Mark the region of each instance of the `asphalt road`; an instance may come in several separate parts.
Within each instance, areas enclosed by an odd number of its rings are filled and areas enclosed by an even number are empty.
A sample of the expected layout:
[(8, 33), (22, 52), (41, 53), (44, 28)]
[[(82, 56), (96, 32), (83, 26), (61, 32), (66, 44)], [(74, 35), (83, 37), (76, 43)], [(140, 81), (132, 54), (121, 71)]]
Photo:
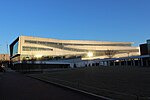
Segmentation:
[(50, 84), (46, 83), (43, 82), (35, 79), (33, 79), (22, 74), (14, 72), (7, 72), (0, 75), (0, 100), (96, 100), (98, 99), (81, 93), (64, 88), (55, 86), (55, 85)]

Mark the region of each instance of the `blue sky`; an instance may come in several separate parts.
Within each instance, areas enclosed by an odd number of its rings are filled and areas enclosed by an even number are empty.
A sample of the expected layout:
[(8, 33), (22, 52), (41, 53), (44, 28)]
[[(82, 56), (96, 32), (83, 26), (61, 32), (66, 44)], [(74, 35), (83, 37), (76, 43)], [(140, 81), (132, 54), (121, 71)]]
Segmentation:
[(135, 42), (134, 46), (138, 46), (141, 43), (145, 43), (146, 39), (150, 39), (150, 0), (0, 0), (0, 53), (7, 53), (7, 44), (9, 45), (14, 39), (21, 35), (34, 36), (50, 38), (64, 39), (83, 40), (89, 40), (110, 41), (131, 42)]

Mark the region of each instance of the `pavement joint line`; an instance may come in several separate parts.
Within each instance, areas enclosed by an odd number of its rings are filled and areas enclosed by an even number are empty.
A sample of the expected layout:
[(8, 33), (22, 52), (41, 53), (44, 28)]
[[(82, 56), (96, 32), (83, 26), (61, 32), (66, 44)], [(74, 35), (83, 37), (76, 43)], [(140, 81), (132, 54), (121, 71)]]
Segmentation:
[(103, 99), (108, 100), (115, 100), (104, 96), (99, 95), (89, 92), (82, 90), (78, 90), (80, 89), (74, 88), (69, 86), (63, 85), (62, 84), (50, 81), (39, 78), (28, 75), (26, 76), (39, 80), (44, 82), (53, 84), (63, 87), (76, 91), (89, 95)]

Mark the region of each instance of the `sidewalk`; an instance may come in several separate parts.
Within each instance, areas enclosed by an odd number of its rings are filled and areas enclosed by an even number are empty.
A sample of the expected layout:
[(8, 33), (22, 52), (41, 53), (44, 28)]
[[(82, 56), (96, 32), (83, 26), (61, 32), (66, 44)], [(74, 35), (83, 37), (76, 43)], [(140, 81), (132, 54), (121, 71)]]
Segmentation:
[(80, 93), (67, 89), (55, 86), (56, 85), (53, 85), (39, 81), (25, 76), (25, 75), (18, 73), (10, 71), (11, 72), (8, 72), (0, 74), (0, 100), (95, 100), (97, 99), (90, 96), (85, 95), (81, 93)]

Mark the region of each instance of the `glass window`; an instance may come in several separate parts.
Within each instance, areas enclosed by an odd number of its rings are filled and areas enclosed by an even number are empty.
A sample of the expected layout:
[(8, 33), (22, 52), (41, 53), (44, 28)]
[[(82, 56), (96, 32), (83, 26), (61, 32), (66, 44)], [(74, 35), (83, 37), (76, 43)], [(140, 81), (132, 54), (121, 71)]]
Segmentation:
[(55, 46), (53, 45), (57, 46), (68, 45), (72, 45), (83, 46), (81, 45), (88, 46), (131, 46), (131, 44), (118, 44), (120, 43), (116, 44), (79, 44), (65, 43), (61, 43), (53, 42), (39, 41), (29, 40), (25, 40), (25, 43), (40, 44), (43, 45)]
[(150, 53), (150, 40), (147, 40), (148, 52), (149, 55)]
[(53, 51), (53, 49), (47, 48), (34, 47), (27, 46), (23, 46), (23, 51)]
[(150, 38), (148, 41), (147, 39), (147, 44), (150, 44)]
[(18, 54), (18, 42), (16, 42), (13, 47), (13, 55), (12, 53), (13, 56), (17, 54)]

